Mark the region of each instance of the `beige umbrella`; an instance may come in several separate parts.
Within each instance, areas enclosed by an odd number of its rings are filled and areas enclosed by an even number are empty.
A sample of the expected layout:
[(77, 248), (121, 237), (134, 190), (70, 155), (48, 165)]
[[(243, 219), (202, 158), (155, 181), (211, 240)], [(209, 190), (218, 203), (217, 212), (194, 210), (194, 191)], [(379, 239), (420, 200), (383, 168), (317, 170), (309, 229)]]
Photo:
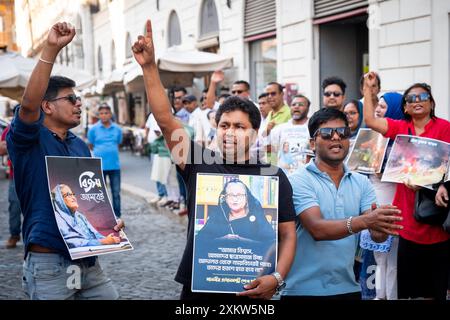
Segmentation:
[[(15, 52), (2, 52), (0, 55), (0, 94), (16, 100), (21, 100), (24, 89), (37, 62), (37, 60), (29, 58), (26, 58)], [(52, 71), (52, 75), (60, 75), (70, 78), (76, 82), (76, 89), (82, 90), (95, 84), (96, 80), (90, 73), (84, 70), (74, 68), (55, 63)]]

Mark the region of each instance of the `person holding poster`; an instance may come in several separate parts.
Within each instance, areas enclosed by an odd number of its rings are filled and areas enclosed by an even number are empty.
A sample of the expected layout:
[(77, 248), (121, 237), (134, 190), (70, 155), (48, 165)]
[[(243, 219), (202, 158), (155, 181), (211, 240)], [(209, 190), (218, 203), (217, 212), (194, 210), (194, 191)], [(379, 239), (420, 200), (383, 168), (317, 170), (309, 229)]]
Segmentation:
[(85, 246), (90, 246), (107, 245), (120, 243), (121, 239), (112, 233), (106, 237), (100, 234), (91, 224), (83, 214), (78, 211), (78, 203), (75, 195), (72, 191), (70, 187), (64, 184), (59, 184), (53, 189), (52, 194), (58, 226), (69, 248), (75, 248)]
[[(393, 204), (399, 207), (402, 212), (403, 220), (401, 224), (404, 228), (400, 232), (397, 260), (397, 275), (398, 299), (420, 298), (429, 298), (440, 300), (446, 300), (450, 262), (450, 235), (441, 226), (425, 224), (417, 222), (414, 217), (415, 199), (415, 193), (420, 188), (405, 181), (404, 184), (397, 184), (396, 192), (394, 197)], [(405, 118), (404, 120), (395, 120), (388, 118), (375, 118), (375, 98), (369, 88), (376, 82), (377, 73), (370, 72), (365, 75), (364, 86), (364, 119), (367, 126), (389, 138), (395, 140), (397, 135), (416, 135), (420, 137), (435, 139), (450, 143), (450, 121), (436, 117), (435, 112), (436, 105), (429, 85), (425, 83), (416, 83), (407, 88), (402, 97), (401, 104)]]
[(271, 299), (277, 289), (281, 289), (292, 264), (296, 245), (294, 215), (292, 200), (292, 189), (286, 176), (279, 168), (260, 163), (257, 159), (250, 159), (249, 147), (257, 140), (257, 133), (261, 120), (260, 112), (252, 102), (238, 97), (228, 97), (216, 112), (218, 152), (207, 149), (190, 140), (181, 123), (172, 115), (169, 102), (162, 86), (155, 60), (155, 55), (151, 24), (147, 20), (146, 36), (139, 36), (132, 48), (136, 60), (142, 68), (148, 101), (152, 108), (157, 122), (170, 149), (178, 170), (186, 184), (189, 196), (188, 201), (188, 215), (189, 221), (187, 243), (175, 280), (184, 285), (180, 298), (184, 300), (224, 300), (232, 298), (236, 298), (235, 294), (192, 292), (192, 272), (196, 198), (202, 195), (196, 195), (197, 175), (201, 173), (229, 174), (236, 175), (240, 174), (273, 176), (279, 178), (278, 221), (278, 258), (276, 271), (272, 274), (261, 275), (249, 283), (241, 287), (241, 291), (237, 295), (261, 299)]
[(376, 242), (384, 242), (389, 234), (395, 235), (400, 227), (394, 223), (401, 220), (398, 209), (393, 206), (382, 206), (377, 209), (375, 193), (367, 177), (355, 172), (351, 172), (343, 162), (349, 150), (349, 138), (351, 133), (345, 113), (333, 108), (324, 108), (313, 114), (308, 124), (311, 140), (311, 147), (315, 153), (315, 160), (289, 177), (293, 188), (294, 202), (300, 225), (297, 229), (298, 247), (292, 270), (286, 281), (287, 285), (282, 294), (282, 300), (313, 299), (334, 299), (357, 300), (361, 299), (361, 286), (356, 282), (353, 268), (355, 255), (358, 243), (358, 233), (368, 228)]
[[(96, 257), (72, 261), (66, 245), (58, 228), (48, 188), (45, 156), (90, 157), (90, 151), (86, 144), (69, 130), (80, 124), (82, 106), (80, 97), (74, 94), (75, 81), (61, 76), (50, 76), (54, 62), (60, 51), (71, 42), (75, 35), (75, 30), (70, 24), (63, 22), (52, 26), (43, 44), (42, 53), (31, 75), (24, 92), (21, 105), (16, 112), (7, 136), (7, 147), (15, 172), (16, 190), (24, 216), (23, 227), (25, 258), (23, 269), (23, 285), (28, 296), (32, 299), (118, 299), (118, 293), (100, 266)], [(73, 276), (73, 266), (79, 271), (80, 288), (67, 286), (69, 277)], [(124, 223), (120, 222), (116, 227), (117, 231), (122, 227)]]

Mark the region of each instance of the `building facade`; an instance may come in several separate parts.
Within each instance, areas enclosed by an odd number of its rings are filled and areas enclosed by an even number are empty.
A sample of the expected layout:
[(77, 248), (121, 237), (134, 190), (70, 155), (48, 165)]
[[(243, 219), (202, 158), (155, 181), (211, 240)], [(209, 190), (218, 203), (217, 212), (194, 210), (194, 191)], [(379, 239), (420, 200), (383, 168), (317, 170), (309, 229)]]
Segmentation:
[(17, 51), (16, 35), (14, 31), (15, 27), (14, 0), (0, 0), (0, 47), (5, 48), (10, 51)]
[[(219, 53), (233, 58), (233, 67), (226, 70), (223, 86), (229, 87), (233, 81), (240, 79), (250, 81), (254, 100), (269, 81), (277, 81), (285, 85), (287, 94), (301, 93), (311, 98), (312, 104), (311, 112), (318, 109), (321, 103), (321, 82), (326, 76), (341, 76), (348, 85), (347, 98), (360, 98), (359, 79), (365, 71), (374, 70), (380, 73), (382, 92), (394, 90), (401, 92), (414, 82), (428, 82), (432, 87), (437, 105), (436, 115), (448, 119), (450, 115), (450, 65), (449, 61), (450, 35), (450, 0), (371, 0), (349, 1), (301, 0), (145, 0), (54, 1), (19, 0), (16, 5), (23, 13), (32, 8), (33, 15), (22, 14), (22, 24), (33, 26), (27, 45), (20, 44), (23, 53), (32, 54), (39, 49), (40, 37), (45, 33), (34, 24), (50, 26), (54, 21), (67, 17), (71, 22), (82, 26), (82, 36), (61, 59), (94, 73), (100, 81), (91, 95), (100, 94), (102, 99), (112, 102), (119, 122), (142, 126), (150, 109), (147, 104), (142, 80), (136, 72), (130, 45), (144, 32), (146, 19), (151, 18), (157, 58), (172, 47), (178, 50), (199, 50)], [(207, 79), (194, 79), (191, 91), (197, 94), (207, 85)]]

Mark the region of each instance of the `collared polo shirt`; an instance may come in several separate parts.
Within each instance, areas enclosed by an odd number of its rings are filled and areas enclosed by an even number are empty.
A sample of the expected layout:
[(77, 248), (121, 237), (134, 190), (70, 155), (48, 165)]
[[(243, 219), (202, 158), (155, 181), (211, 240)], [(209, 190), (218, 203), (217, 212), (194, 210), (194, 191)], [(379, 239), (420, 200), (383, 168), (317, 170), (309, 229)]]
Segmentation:
[[(316, 241), (308, 231), (300, 224), (297, 228), (297, 247), (294, 262), (286, 281), (287, 285), (282, 294), (298, 296), (323, 296), (336, 295), (357, 292), (361, 290), (359, 285), (355, 280), (353, 268), (358, 241), (358, 235), (353, 235), (337, 240)], [(313, 160), (289, 177), (293, 190), (293, 199), (295, 211), (298, 216), (311, 207), (319, 207), (323, 218), (327, 220), (339, 220), (346, 219), (351, 216), (357, 216), (371, 208), (371, 204), (376, 202), (376, 196), (374, 190), (367, 177), (355, 172), (351, 172), (344, 166), (344, 175), (337, 189), (328, 174), (319, 170)]]
[(275, 121), (275, 122), (277, 125), (283, 123), (284, 123), (291, 119), (291, 114), (289, 106), (285, 104), (282, 107), (278, 112), (274, 113), (273, 110), (269, 112), (268, 116), (267, 117), (267, 122)]
[(119, 145), (122, 141), (122, 129), (116, 123), (112, 122), (109, 127), (105, 127), (99, 120), (89, 131), (88, 134), (88, 138), (89, 142), (93, 145), (93, 152), (94, 156), (102, 158), (102, 170), (120, 170), (119, 149)]
[(65, 140), (61, 140), (58, 136), (43, 125), (44, 115), (42, 111), (38, 121), (30, 124), (24, 122), (19, 118), (18, 107), (7, 136), (7, 146), (9, 155), (13, 163), (16, 190), (24, 218), (22, 230), (26, 256), (29, 244), (35, 244), (52, 249), (70, 259), (68, 251), (57, 225), (49, 193), (46, 169), (45, 156), (90, 157), (90, 152), (86, 144), (79, 138), (69, 131)]

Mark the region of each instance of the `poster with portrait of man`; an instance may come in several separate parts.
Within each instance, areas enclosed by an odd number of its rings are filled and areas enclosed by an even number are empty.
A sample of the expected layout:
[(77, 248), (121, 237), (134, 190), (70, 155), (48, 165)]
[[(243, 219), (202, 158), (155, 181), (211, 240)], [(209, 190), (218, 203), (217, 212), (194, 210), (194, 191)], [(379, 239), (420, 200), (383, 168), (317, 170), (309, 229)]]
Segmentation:
[(194, 247), (191, 291), (196, 292), (212, 292), (235, 293), (244, 291), (244, 286), (258, 277), (274, 272), (276, 268), (277, 256), (278, 210), (278, 192), (279, 184), (278, 177), (249, 175), (197, 174)]
[(101, 158), (61, 157), (46, 156), (46, 162), (48, 185), (56, 221), (60, 232), (65, 242), (72, 260), (93, 256), (122, 251), (134, 249), (123, 231), (118, 232), (113, 229), (117, 222), (107, 191), (102, 173)]

